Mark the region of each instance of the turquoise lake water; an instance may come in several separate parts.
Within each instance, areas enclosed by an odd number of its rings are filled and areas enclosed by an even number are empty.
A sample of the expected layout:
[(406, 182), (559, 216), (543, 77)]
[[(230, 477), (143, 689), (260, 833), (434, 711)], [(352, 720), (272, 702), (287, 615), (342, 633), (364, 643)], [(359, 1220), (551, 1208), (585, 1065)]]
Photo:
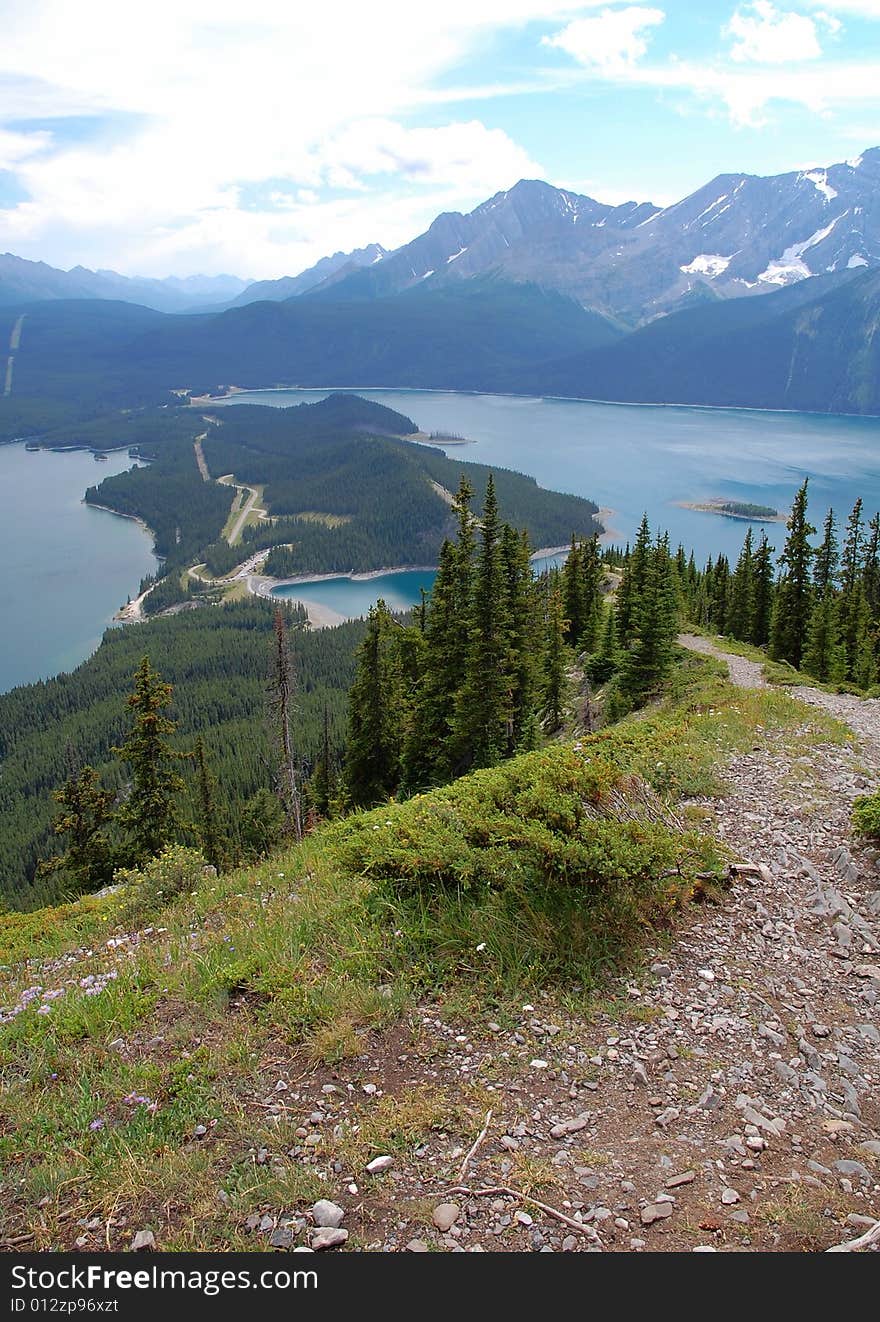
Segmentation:
[[(406, 413), (424, 430), (452, 431), (469, 437), (475, 444), (449, 448), (450, 457), (516, 469), (534, 476), (542, 486), (582, 494), (615, 511), (611, 524), (617, 541), (632, 537), (642, 512), (703, 559), (710, 553), (737, 556), (747, 525), (743, 521), (682, 509), (675, 503), (723, 497), (786, 508), (804, 476), (810, 476), (812, 522), (819, 525), (829, 504), (844, 518), (860, 494), (869, 514), (880, 507), (880, 420), (737, 410), (623, 405), (419, 391), (356, 391)], [(19, 444), (0, 446), (0, 483), (7, 497), (0, 527), (0, 555), (5, 572), (0, 580), (0, 690), (73, 668), (94, 651), (115, 610), (156, 565), (149, 536), (135, 523), (82, 505), (85, 488), (132, 464), (125, 452), (99, 463), (87, 452), (28, 452)], [(419, 586), (430, 586), (431, 572), (405, 571), (369, 580), (332, 580), (287, 590), (347, 616), (364, 614), (380, 594), (399, 610), (419, 601)], [(324, 398), (328, 390), (248, 392), (228, 400), (286, 406)], [(783, 528), (773, 523), (767, 528), (772, 543), (781, 548)]]
[(96, 461), (88, 451), (27, 451), (23, 444), (0, 445), (0, 489), (4, 494), (3, 518), (0, 522), (0, 627), (4, 636), (0, 654), (0, 691), (73, 668), (94, 652), (115, 611), (135, 592), (142, 577), (157, 567), (150, 536), (134, 521), (86, 506), (81, 500), (87, 487), (133, 466), (126, 452), (111, 454), (106, 462)]
[[(409, 415), (423, 431), (445, 431), (467, 436), (474, 444), (447, 448), (450, 458), (515, 469), (535, 477), (542, 486), (585, 496), (615, 511), (609, 525), (617, 542), (632, 538), (644, 510), (654, 527), (668, 529), (673, 545), (680, 541), (702, 561), (710, 554), (738, 555), (747, 526), (746, 521), (680, 508), (679, 501), (700, 503), (718, 497), (776, 507), (785, 513), (804, 476), (810, 479), (812, 523), (820, 525), (829, 504), (844, 518), (860, 494), (870, 515), (880, 507), (880, 419), (687, 407), (621, 405), (562, 400), (404, 390), (358, 390), (354, 392)], [(417, 601), (424, 576), (407, 572), (367, 581), (336, 580), (287, 591), (345, 614), (363, 614), (380, 594), (402, 606)], [(324, 399), (328, 390), (250, 391), (231, 397), (225, 404), (256, 403), (281, 407)], [(775, 522), (766, 526), (771, 543), (781, 550), (784, 528)]]

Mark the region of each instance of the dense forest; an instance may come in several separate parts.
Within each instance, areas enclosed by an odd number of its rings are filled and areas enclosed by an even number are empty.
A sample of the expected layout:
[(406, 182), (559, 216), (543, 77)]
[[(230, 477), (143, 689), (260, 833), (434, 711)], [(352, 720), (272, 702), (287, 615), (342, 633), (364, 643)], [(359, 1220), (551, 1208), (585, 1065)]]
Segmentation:
[[(121, 789), (123, 774), (108, 752), (123, 738), (126, 720), (125, 697), (141, 657), (148, 652), (174, 690), (172, 713), (178, 724), (175, 746), (190, 749), (196, 737), (202, 735), (223, 810), (235, 825), (243, 805), (262, 788), (271, 787), (268, 765), (267, 703), (273, 612), (270, 604), (255, 599), (154, 620), (147, 625), (108, 630), (96, 654), (73, 672), (0, 694), (0, 899), (18, 908), (51, 901), (58, 893), (54, 879), (32, 885), (37, 861), (56, 849), (51, 840), (52, 794), (72, 769), (91, 763), (110, 788)], [(292, 666), (298, 678), (296, 734), (307, 770), (317, 759), (323, 746), (326, 708), (333, 758), (342, 755), (346, 698), (353, 674), (353, 651), (365, 632), (361, 621), (313, 633), (291, 627)], [(294, 627), (304, 617), (294, 609), (289, 616)], [(185, 762), (182, 773), (192, 782), (193, 768)]]
[[(463, 471), (475, 487), (484, 487), (490, 469), (448, 458), (440, 451), (401, 439), (417, 431), (411, 418), (353, 395), (336, 393), (317, 403), (282, 409), (243, 405), (204, 416), (188, 411), (188, 429), (169, 411), (167, 426), (153, 418), (157, 436), (140, 441), (137, 452), (150, 464), (109, 478), (87, 492), (87, 499), (142, 518), (156, 533), (156, 552), (163, 557), (169, 581), (146, 598), (148, 612), (184, 599), (180, 570), (199, 561), (215, 576), (224, 576), (257, 550), (275, 547), (265, 571), (281, 578), (304, 572), (362, 571), (398, 565), (435, 563), (442, 541), (452, 528), (450, 501)], [(595, 529), (596, 504), (580, 497), (543, 490), (531, 477), (496, 469), (495, 482), (502, 518), (527, 530), (534, 546), (566, 544), (573, 530), (587, 535)], [(235, 547), (222, 535), (234, 494), (229, 486), (202, 480), (192, 442), (203, 434), (203, 451), (211, 477), (233, 474), (238, 482), (259, 487), (266, 517), (244, 529)]]

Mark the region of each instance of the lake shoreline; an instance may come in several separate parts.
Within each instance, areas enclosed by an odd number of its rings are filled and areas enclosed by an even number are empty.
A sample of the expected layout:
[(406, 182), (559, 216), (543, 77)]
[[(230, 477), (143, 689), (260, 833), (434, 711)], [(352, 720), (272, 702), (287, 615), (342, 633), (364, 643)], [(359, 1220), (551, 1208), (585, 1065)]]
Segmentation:
[(535, 395), (506, 392), (434, 387), (375, 385), (318, 385), (312, 386), (294, 385), (260, 387), (230, 386), (226, 394), (217, 396), (201, 396), (188, 402), (200, 408), (208, 404), (221, 404), (237, 395), (258, 393), (325, 392), (373, 392), (450, 395), (459, 395), (540, 402), (545, 400), (569, 403), (608, 405), (612, 407), (650, 409), (685, 409), (714, 413), (725, 412), (818, 417), (825, 419), (841, 418), (880, 421), (880, 414), (832, 413), (815, 410), (784, 409), (759, 406), (708, 404), (668, 401), (631, 401), (548, 394)]

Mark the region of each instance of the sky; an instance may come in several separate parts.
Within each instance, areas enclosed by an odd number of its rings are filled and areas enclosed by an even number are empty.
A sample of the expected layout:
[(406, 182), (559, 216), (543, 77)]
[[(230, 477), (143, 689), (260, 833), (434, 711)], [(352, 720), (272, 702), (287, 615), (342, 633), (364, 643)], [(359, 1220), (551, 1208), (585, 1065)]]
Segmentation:
[(393, 249), (423, 231), (441, 210), (468, 210), (521, 177), (540, 178), (612, 203), (633, 199), (668, 205), (726, 170), (770, 174), (853, 158), (880, 139), (880, 0), (643, 0), (636, 4), (597, 0), (371, 0), (235, 0), (156, 0), (137, 5), (107, 0), (4, 0), (0, 51), (0, 250), (65, 268), (78, 264), (147, 276), (229, 273), (254, 279), (294, 274), (328, 253), (376, 242)]

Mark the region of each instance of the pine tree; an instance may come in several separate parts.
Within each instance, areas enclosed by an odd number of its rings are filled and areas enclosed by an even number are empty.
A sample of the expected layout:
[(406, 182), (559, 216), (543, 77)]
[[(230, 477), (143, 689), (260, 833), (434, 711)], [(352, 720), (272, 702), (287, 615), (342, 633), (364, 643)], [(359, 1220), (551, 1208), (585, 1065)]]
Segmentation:
[(640, 599), (634, 639), (623, 660), (620, 679), (621, 690), (633, 703), (639, 703), (656, 691), (671, 668), (674, 643), (678, 626), (678, 603), (676, 594), (674, 566), (669, 554), (666, 536), (657, 540), (651, 551), (645, 587)]
[(628, 645), (634, 632), (640, 611), (640, 599), (646, 585), (651, 557), (651, 538), (647, 515), (643, 514), (635, 543), (627, 560), (616, 595), (617, 620), (616, 624), (619, 641), (622, 647)]
[(324, 702), (323, 709), (321, 743), (320, 752), (309, 782), (309, 794), (312, 807), (322, 817), (330, 816), (330, 809), (335, 789), (335, 770), (330, 731), (330, 719), (328, 703)]
[(473, 600), (464, 685), (457, 695), (453, 743), (454, 770), (461, 772), (471, 767), (493, 766), (504, 754), (508, 737), (508, 689), (505, 672), (509, 623), (506, 617), (500, 525), (493, 476), (489, 475), (483, 509), (478, 559), (474, 577)]
[(196, 797), (197, 813), (196, 828), (202, 853), (208, 861), (219, 871), (226, 867), (228, 851), (225, 844), (221, 810), (218, 800), (217, 783), (208, 765), (203, 740), (200, 735), (196, 741), (193, 754), (196, 776)]
[(411, 725), (406, 733), (402, 757), (402, 774), (406, 787), (412, 790), (448, 779), (451, 772), (450, 736), (457, 693), (463, 682), (462, 642), (467, 638), (466, 625), (459, 613), (459, 562), (456, 546), (447, 540), (441, 548), (438, 571), (430, 597), (424, 632), (425, 646), (424, 663)]
[(502, 555), (505, 597), (504, 612), (508, 628), (507, 653), (505, 667), (508, 689), (508, 712), (506, 756), (534, 748), (537, 738), (535, 711), (535, 659), (538, 648), (538, 639), (536, 634), (535, 585), (531, 566), (528, 533), (519, 534), (509, 525), (505, 524), (502, 533)]
[(846, 669), (845, 651), (840, 636), (837, 608), (833, 593), (828, 589), (817, 601), (811, 615), (806, 645), (801, 660), (801, 666), (804, 671), (822, 681), (838, 682), (845, 677)]
[(598, 535), (595, 535), (582, 546), (582, 574), (584, 586), (584, 609), (585, 617), (583, 630), (580, 639), (580, 646), (584, 651), (591, 652), (596, 648), (603, 612), (603, 583), (605, 578)]
[(836, 585), (839, 565), (839, 557), (835, 517), (832, 509), (828, 509), (824, 523), (822, 542), (815, 552), (813, 576), (813, 582), (816, 594), (820, 598), (833, 591)]
[(618, 645), (616, 626), (616, 612), (613, 606), (608, 606), (600, 631), (600, 638), (598, 650), (588, 661), (586, 671), (588, 677), (591, 682), (598, 685), (605, 684), (618, 671), (620, 663), (620, 653)]
[(76, 891), (92, 891), (110, 883), (113, 875), (113, 852), (107, 837), (107, 830), (112, 822), (115, 792), (102, 788), (98, 774), (93, 767), (87, 765), (71, 774), (61, 787), (52, 794), (60, 810), (53, 823), (54, 835), (67, 837), (67, 846), (63, 853), (39, 864), (36, 874), (41, 877), (61, 873), (69, 874)]
[(294, 746), (292, 729), (295, 698), (295, 681), (291, 659), (286, 619), (282, 608), (277, 608), (274, 615), (272, 657), (269, 698), (276, 756), (276, 791), (284, 812), (285, 832), (297, 840), (302, 840), (304, 827), (302, 798), (302, 763)]
[(131, 790), (117, 812), (117, 822), (129, 838), (131, 861), (137, 866), (147, 861), (176, 839), (182, 827), (179, 808), (185, 789), (184, 782), (174, 768), (183, 755), (173, 749), (166, 739), (177, 730), (177, 723), (163, 714), (172, 702), (172, 689), (153, 668), (148, 657), (144, 656), (134, 677), (134, 690), (126, 702), (134, 717), (126, 741), (111, 751), (131, 768)]
[(355, 678), (349, 697), (348, 733), (345, 772), (347, 789), (355, 806), (369, 806), (385, 799), (397, 790), (401, 777), (401, 723), (400, 684), (393, 641), (395, 623), (383, 599), (369, 611), (366, 635), (357, 652)]
[(549, 734), (559, 730), (563, 722), (567, 684), (565, 636), (566, 623), (563, 607), (563, 594), (557, 581), (550, 586), (548, 606), (548, 630), (544, 666), (543, 703), (543, 726)]
[(747, 642), (752, 635), (753, 627), (755, 586), (754, 581), (753, 550), (753, 534), (751, 526), (747, 530), (741, 554), (730, 584), (729, 599), (726, 623), (727, 632), (735, 638)]
[(809, 539), (816, 531), (807, 518), (808, 496), (808, 480), (805, 480), (795, 497), (787, 525), (787, 535), (779, 563), (782, 572), (776, 589), (769, 642), (770, 655), (776, 660), (785, 660), (798, 669), (806, 642), (812, 606), (811, 563), (813, 554)]
[(867, 541), (863, 571), (863, 580), (865, 592), (872, 618), (876, 621), (880, 612), (880, 514), (875, 513), (869, 524), (869, 536)]
[(562, 587), (564, 615), (567, 621), (566, 639), (575, 647), (579, 646), (585, 630), (587, 609), (583, 571), (582, 549), (572, 534), (571, 546), (562, 571)]
[(712, 587), (710, 603), (710, 624), (717, 634), (723, 634), (727, 631), (728, 609), (728, 600), (730, 585), (729, 563), (725, 555), (719, 555), (714, 567), (712, 579)]
[(775, 548), (768, 543), (766, 533), (762, 530), (761, 537), (753, 557), (753, 609), (751, 635), (748, 641), (759, 647), (766, 646), (769, 640), (774, 590), (774, 574), (772, 556)]
[(849, 518), (841, 556), (840, 573), (840, 590), (838, 600), (838, 622), (846, 659), (846, 678), (853, 681), (864, 630), (864, 619), (867, 606), (862, 579), (864, 529), (862, 517), (862, 501), (860, 497), (856, 502)]

